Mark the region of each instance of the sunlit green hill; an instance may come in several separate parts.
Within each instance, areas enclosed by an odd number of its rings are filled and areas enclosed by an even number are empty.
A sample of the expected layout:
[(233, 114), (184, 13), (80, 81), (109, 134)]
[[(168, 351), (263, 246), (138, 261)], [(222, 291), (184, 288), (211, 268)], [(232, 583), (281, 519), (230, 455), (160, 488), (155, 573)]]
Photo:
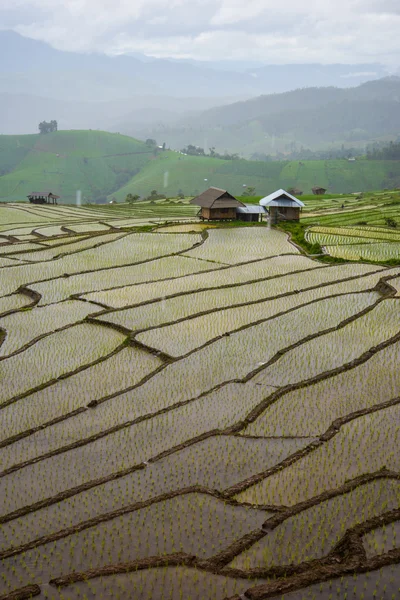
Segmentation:
[(168, 196), (175, 196), (182, 191), (186, 196), (195, 195), (212, 185), (227, 189), (238, 196), (249, 186), (254, 187), (256, 195), (264, 195), (278, 188), (299, 187), (306, 195), (314, 185), (327, 188), (329, 193), (347, 193), (388, 188), (392, 189), (400, 185), (400, 161), (368, 160), (360, 158), (352, 162), (345, 160), (297, 161), (278, 161), (268, 162), (240, 160), (224, 160), (210, 157), (190, 156), (168, 150), (164, 152), (131, 137), (98, 131), (73, 131), (62, 131), (41, 135), (0, 136), (0, 201), (23, 201), (31, 191), (49, 190), (61, 196), (61, 202), (70, 203), (75, 201), (77, 189), (82, 191), (83, 200), (88, 202), (105, 201), (114, 197), (120, 202), (125, 200), (127, 193), (148, 196), (153, 189)]
[(109, 194), (118, 189), (145, 165), (153, 155), (153, 149), (142, 142), (130, 137), (98, 131), (59, 131), (54, 133), (30, 135), (0, 136), (0, 201), (23, 200), (30, 191), (49, 190), (60, 195), (62, 202), (73, 202), (76, 196), (76, 190), (80, 189), (87, 200), (94, 200), (98, 197)]

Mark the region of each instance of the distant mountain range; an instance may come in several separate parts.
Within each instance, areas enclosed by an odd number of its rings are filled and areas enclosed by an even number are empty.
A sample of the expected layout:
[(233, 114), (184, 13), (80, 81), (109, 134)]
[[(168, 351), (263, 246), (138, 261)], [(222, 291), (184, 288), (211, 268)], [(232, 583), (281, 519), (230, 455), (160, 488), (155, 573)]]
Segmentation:
[[(42, 120), (57, 119), (60, 128), (97, 128), (146, 136), (148, 129), (162, 132), (166, 127), (182, 122), (189, 124), (197, 121), (198, 112), (257, 96), (313, 86), (333, 86), (347, 88), (387, 74), (384, 67), (378, 64), (346, 65), (341, 64), (331, 65), (310, 64), (298, 65), (266, 65), (216, 60), (212, 63), (180, 60), (153, 59), (142, 55), (109, 56), (98, 54), (82, 54), (59, 51), (44, 43), (23, 37), (11, 31), (0, 31), (0, 133), (29, 133), (37, 131), (37, 123)], [(236, 109), (230, 111), (233, 117)]]
[(392, 76), (362, 84), (354, 88), (342, 89), (333, 87), (300, 89), (280, 94), (265, 95), (249, 100), (210, 109), (189, 117), (183, 117), (174, 127), (131, 128), (128, 121), (120, 125), (121, 131), (139, 136), (147, 135), (163, 141), (174, 149), (192, 144), (206, 148), (215, 147), (218, 152), (228, 151), (237, 153), (241, 156), (250, 157), (255, 154), (275, 155), (278, 151), (283, 154), (299, 150), (303, 147), (315, 150), (323, 148), (357, 147), (364, 151), (367, 144), (377, 141), (396, 140), (400, 135), (400, 77)]

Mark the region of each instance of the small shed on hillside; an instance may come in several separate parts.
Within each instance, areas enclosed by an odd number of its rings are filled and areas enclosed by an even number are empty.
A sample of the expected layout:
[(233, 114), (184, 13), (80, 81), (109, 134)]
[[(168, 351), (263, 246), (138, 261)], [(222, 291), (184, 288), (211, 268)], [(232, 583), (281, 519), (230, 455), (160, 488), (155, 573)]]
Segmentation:
[(236, 208), (246, 206), (225, 190), (215, 187), (211, 187), (204, 192), (191, 200), (191, 204), (200, 206), (199, 215), (201, 219), (212, 220), (217, 220), (236, 219)]
[(280, 189), (260, 200), (259, 204), (267, 209), (269, 213), (271, 223), (276, 223), (281, 220), (299, 220), (301, 208), (305, 206), (299, 199), (282, 189)]
[(297, 197), (297, 196), (301, 196), (303, 193), (303, 191), (301, 189), (297, 188), (290, 188), (288, 189), (288, 193), (289, 193)]
[(57, 204), (57, 200), (61, 197), (48, 191), (44, 191), (42, 192), (32, 192), (27, 196), (30, 203), (39, 204)]
[(236, 212), (237, 219), (242, 221), (251, 222), (255, 222), (262, 221), (262, 216), (268, 213), (264, 206), (258, 205), (245, 205), (243, 206), (237, 207)]
[(316, 195), (324, 195), (327, 190), (327, 189), (324, 188), (319, 186), (314, 186), (312, 189), (313, 194)]

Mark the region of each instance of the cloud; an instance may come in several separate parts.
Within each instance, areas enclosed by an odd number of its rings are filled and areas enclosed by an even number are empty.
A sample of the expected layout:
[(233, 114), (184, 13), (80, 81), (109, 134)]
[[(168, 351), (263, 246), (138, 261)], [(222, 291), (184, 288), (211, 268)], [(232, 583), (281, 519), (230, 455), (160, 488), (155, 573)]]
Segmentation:
[(23, 35), (45, 41), (60, 49), (74, 51), (97, 51), (109, 53), (140, 52), (157, 57), (190, 58), (202, 60), (229, 59), (262, 61), (275, 64), (315, 62), (322, 63), (381, 63), (396, 67), (399, 63), (399, 49), (398, 32), (400, 24), (400, 0), (308, 0), (307, 4), (294, 0), (227, 0), (0, 0), (0, 21)]

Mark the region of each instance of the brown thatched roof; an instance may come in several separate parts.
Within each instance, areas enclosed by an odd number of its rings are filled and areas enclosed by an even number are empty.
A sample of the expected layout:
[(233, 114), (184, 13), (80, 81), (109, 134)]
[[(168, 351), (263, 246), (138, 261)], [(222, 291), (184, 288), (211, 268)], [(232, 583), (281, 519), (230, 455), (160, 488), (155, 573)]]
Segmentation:
[(32, 192), (27, 196), (28, 198), (33, 197), (49, 197), (58, 199), (61, 196), (56, 195), (51, 192), (47, 191), (42, 191), (44, 192)]
[(210, 188), (198, 196), (192, 199), (191, 203), (199, 206), (203, 208), (234, 208), (245, 205), (225, 190), (218, 188), (214, 187), (210, 187)]

